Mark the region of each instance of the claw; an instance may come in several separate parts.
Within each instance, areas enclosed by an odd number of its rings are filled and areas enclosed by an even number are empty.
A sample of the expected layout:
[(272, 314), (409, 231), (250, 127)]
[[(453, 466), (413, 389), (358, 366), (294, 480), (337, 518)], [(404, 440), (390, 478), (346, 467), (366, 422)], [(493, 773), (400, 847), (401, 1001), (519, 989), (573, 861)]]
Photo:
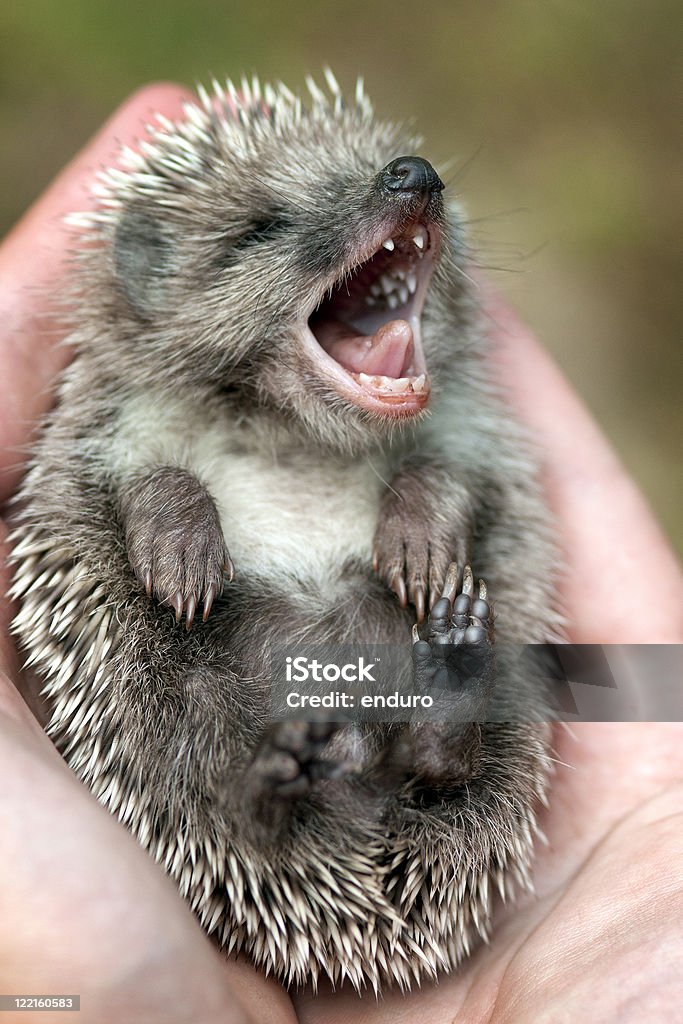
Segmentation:
[(399, 575), (393, 579), (390, 585), (396, 594), (398, 598), (400, 606), (403, 608), (407, 607), (408, 598), (405, 581), (402, 575)]
[(151, 597), (153, 588), (152, 573), (148, 568), (144, 575), (144, 585), (145, 591), (148, 597)]
[(448, 568), (441, 597), (447, 599), (451, 604), (457, 590), (457, 586), (459, 574), (459, 569), (456, 562), (451, 562)]
[(471, 567), (468, 564), (464, 569), (463, 578), (462, 593), (472, 597), (474, 589), (474, 581)]
[(487, 596), (487, 586), (484, 580), (480, 579), (479, 582), (479, 599), (485, 600)]
[(412, 627), (412, 640), (413, 644), (420, 642), (421, 638), (419, 632), (417, 623), (414, 623)]
[(379, 568), (379, 556), (377, 550), (375, 549), (372, 555), (372, 563), (373, 571), (377, 572)]
[(176, 623), (179, 623), (181, 619), (183, 610), (183, 599), (182, 594), (179, 590), (169, 599), (169, 603), (175, 612)]
[(188, 632), (191, 630), (194, 619), (197, 602), (194, 593), (192, 593), (187, 600), (186, 609), (186, 629)]
[(425, 606), (425, 587), (421, 584), (416, 584), (413, 589), (413, 603), (415, 607), (418, 622), (422, 622), (424, 618)]
[(206, 622), (210, 613), (217, 591), (216, 584), (210, 584), (207, 588), (203, 601), (203, 611), (202, 618), (204, 622)]
[(234, 565), (229, 555), (226, 554), (226, 559), (224, 563), (223, 569), (228, 578), (228, 582), (232, 582), (234, 580), (235, 572)]

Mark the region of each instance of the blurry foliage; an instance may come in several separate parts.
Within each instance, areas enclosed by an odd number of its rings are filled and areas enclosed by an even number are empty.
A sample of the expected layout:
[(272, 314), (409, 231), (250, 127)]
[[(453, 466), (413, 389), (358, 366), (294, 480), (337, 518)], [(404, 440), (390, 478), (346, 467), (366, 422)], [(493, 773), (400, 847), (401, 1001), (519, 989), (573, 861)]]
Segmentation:
[(564, 366), (653, 502), (673, 539), (683, 546), (679, 464), (683, 421), (678, 262), (681, 228), (674, 177), (680, 166), (679, 127), (675, 98), (680, 80), (683, 7), (679, 0), (442, 0), (421, 5), (397, 0), (334, 0), (238, 3), (234, 0), (2, 0), (0, 7), (0, 228), (6, 229), (125, 95), (146, 81), (162, 78), (194, 83), (209, 77), (257, 72), (299, 86), (305, 73), (329, 63), (347, 88), (360, 72), (380, 112), (396, 119), (413, 118), (426, 138), (424, 152), (436, 161), (456, 160), (450, 188), (464, 197), (481, 258)]

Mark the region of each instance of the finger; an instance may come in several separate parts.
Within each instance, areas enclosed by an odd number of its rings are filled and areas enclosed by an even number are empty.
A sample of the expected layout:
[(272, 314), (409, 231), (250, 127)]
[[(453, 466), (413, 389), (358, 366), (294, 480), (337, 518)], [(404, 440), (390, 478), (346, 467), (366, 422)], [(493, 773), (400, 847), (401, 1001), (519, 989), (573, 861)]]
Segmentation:
[[(3, 825), (0, 835), (0, 944), (3, 977), (28, 981), (38, 979), (45, 990), (59, 991), (60, 979), (67, 976), (88, 1001), (87, 1020), (173, 1020), (182, 1002), (185, 1020), (249, 1024), (264, 1020), (278, 1024), (296, 1024), (290, 1000), (277, 982), (267, 979), (246, 963), (237, 964), (215, 949), (172, 882), (126, 830), (86, 790), (61, 760), (46, 735), (0, 710), (0, 813)], [(42, 828), (50, 832), (49, 856), (41, 845), (27, 843), (26, 836)], [(61, 948), (51, 940), (55, 933), (65, 938)], [(121, 965), (125, 965), (126, 987), (121, 989)], [(110, 1015), (114, 1000), (119, 1014)], [(35, 950), (42, 948), (38, 964)]]
[[(495, 359), (500, 377), (538, 445), (543, 459), (542, 476), (560, 533), (560, 541), (566, 570), (560, 581), (562, 605), (567, 609), (573, 642), (594, 643), (679, 642), (683, 636), (683, 581), (677, 561), (645, 500), (581, 402), (553, 362), (524, 325), (497, 296), (492, 296), (489, 303), (496, 347)], [(644, 573), (657, 582), (657, 620), (640, 613), (641, 595), (628, 583)]]
[(10, 602), (7, 596), (10, 586), (10, 573), (8, 564), (9, 548), (7, 541), (7, 528), (4, 522), (0, 519), (0, 696), (3, 690), (3, 676), (16, 678), (19, 670), (19, 661), (16, 649), (9, 636), (9, 624), (14, 611), (14, 602)]
[(65, 272), (65, 260), (71, 238), (62, 218), (68, 213), (90, 209), (95, 204), (90, 190), (99, 169), (116, 163), (121, 144), (134, 145), (158, 111), (171, 118), (182, 114), (182, 103), (192, 95), (174, 84), (153, 84), (137, 92), (117, 111), (88, 145), (65, 169), (15, 227), (0, 248), (0, 364), (3, 369), (0, 379), (0, 504), (5, 501), (16, 485), (25, 447), (31, 438), (36, 422), (51, 405), (53, 380), (70, 356), (68, 350), (59, 344), (60, 330), (57, 319), (51, 317), (54, 300)]
[(6, 524), (0, 519), (0, 715), (4, 713), (13, 717), (34, 729), (38, 729), (37, 722), (44, 726), (47, 721), (46, 709), (41, 695), (42, 681), (30, 673), (21, 674), (21, 657), (10, 636), (9, 625), (15, 610), (14, 604), (7, 595), (10, 587), (9, 549)]

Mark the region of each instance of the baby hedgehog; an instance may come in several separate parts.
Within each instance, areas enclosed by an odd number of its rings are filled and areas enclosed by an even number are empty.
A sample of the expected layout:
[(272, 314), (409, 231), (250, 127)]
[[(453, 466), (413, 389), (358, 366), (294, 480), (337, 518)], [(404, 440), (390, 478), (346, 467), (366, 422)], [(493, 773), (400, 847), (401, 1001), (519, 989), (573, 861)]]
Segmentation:
[[(325, 91), (309, 80), (310, 102), (256, 81), (200, 93), (177, 124), (160, 117), (146, 140), (100, 177), (97, 211), (74, 219), (82, 231), (72, 302), (74, 360), (65, 373), (20, 493), (14, 515), (15, 631), (44, 690), (49, 734), (75, 773), (166, 869), (216, 942), (290, 983), (349, 980), (354, 986), (412, 985), (456, 966), (489, 926), (494, 895), (529, 883), (537, 800), (544, 797), (549, 763), (539, 680), (513, 655), (520, 645), (544, 642), (556, 629), (551, 580), (555, 557), (548, 521), (522, 432), (488, 380), (487, 348), (471, 279), (461, 211), (444, 205), (442, 180), (400, 127), (375, 121), (361, 83), (349, 103), (328, 71)], [(413, 693), (440, 693), (442, 714), (391, 722), (272, 718), (271, 651), (303, 644), (383, 644), (406, 651)], [(477, 653), (467, 677), (461, 652)]]

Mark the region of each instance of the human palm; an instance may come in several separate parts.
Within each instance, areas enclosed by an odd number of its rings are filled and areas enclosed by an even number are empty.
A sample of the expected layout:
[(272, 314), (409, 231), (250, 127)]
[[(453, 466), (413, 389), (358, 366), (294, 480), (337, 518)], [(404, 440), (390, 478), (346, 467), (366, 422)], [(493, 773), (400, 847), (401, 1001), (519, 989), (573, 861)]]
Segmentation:
[[(481, 947), (457, 973), (407, 996), (390, 992), (380, 1001), (348, 991), (294, 994), (293, 998), (246, 964), (226, 959), (212, 947), (164, 874), (68, 771), (13, 686), (22, 686), (14, 650), (7, 639), (0, 650), (0, 922), (0, 992), (81, 992), (81, 1021), (128, 1021), (343, 1024), (480, 1022), (658, 1020), (677, 1012), (681, 995), (676, 959), (683, 960), (683, 874), (683, 728), (677, 724), (582, 723), (556, 730), (556, 772), (549, 810), (542, 815), (549, 846), (540, 849), (535, 870), (536, 893), (498, 911), (492, 943)], [(499, 375), (545, 454), (544, 481), (558, 521), (567, 568), (560, 585), (573, 641), (599, 643), (680, 642), (683, 588), (677, 564), (638, 492), (552, 363), (510, 312), (489, 295), (485, 304), (491, 318)], [(0, 499), (9, 498), (21, 474), (20, 450), (49, 401), (49, 387), (69, 353), (57, 346), (46, 315), (62, 275), (66, 239), (60, 215), (90, 204), (87, 187), (100, 164), (114, 162), (119, 142), (133, 142), (153, 111), (178, 114), (184, 94), (174, 86), (153, 86), (131, 98), (26, 216), (0, 249)], [(658, 588), (656, 623), (644, 620), (640, 587), (644, 560)]]

